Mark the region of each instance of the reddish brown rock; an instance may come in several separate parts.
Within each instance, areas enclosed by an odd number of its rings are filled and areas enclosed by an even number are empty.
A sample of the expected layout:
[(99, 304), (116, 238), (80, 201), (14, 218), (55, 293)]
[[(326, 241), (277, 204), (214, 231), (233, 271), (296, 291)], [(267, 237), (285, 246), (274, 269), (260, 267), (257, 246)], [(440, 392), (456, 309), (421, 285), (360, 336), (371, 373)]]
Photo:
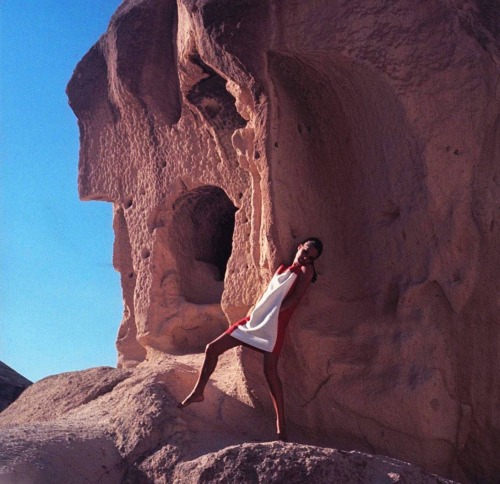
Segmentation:
[(223, 388), (211, 384), (207, 389), (207, 405), (181, 410), (177, 408), (177, 401), (189, 388), (192, 370), (178, 360), (168, 359), (159, 365), (144, 365), (131, 371), (101, 368), (49, 377), (33, 385), (0, 416), (0, 480), (2, 484), (39, 482), (48, 483), (73, 482), (133, 483), (274, 482), (366, 482), (447, 483), (451, 481), (430, 475), (408, 464), (387, 458), (291, 443), (257, 442), (272, 435), (270, 418), (257, 409), (249, 407), (236, 398), (235, 389), (227, 385), (232, 370), (228, 354), (222, 361)]
[(252, 444), (230, 447), (216, 453), (203, 456), (192, 462), (178, 465), (172, 482), (185, 483), (241, 482), (259, 482), (301, 484), (306, 483), (334, 483), (351, 484), (380, 482), (385, 483), (443, 484), (453, 482), (423, 472), (406, 463), (383, 457), (373, 456), (357, 452), (338, 451), (297, 444), (274, 443)]
[[(81, 134), (79, 185), (81, 198), (114, 202), (115, 265), (121, 273), (125, 308), (118, 344), (120, 367), (131, 367), (142, 361), (152, 364), (164, 355), (200, 351), (207, 341), (247, 310), (279, 262), (288, 258), (301, 238), (314, 234), (324, 240), (325, 252), (318, 264), (319, 282), (312, 287), (290, 326), (281, 363), (289, 421), (305, 429), (312, 440), (397, 457), (448, 477), (494, 482), (499, 479), (500, 428), (499, 277), (500, 126), (498, 81), (500, 6), (495, 2), (468, 0), (426, 2), (365, 0), (304, 2), (247, 0), (127, 0), (118, 8), (108, 31), (78, 65), (68, 88), (70, 103), (78, 118)], [(245, 353), (234, 366), (234, 378), (244, 381), (237, 398), (261, 403), (271, 413), (257, 355)]]
[(7, 365), (0, 361), (0, 412), (18, 398), (19, 396), (32, 382), (25, 378)]

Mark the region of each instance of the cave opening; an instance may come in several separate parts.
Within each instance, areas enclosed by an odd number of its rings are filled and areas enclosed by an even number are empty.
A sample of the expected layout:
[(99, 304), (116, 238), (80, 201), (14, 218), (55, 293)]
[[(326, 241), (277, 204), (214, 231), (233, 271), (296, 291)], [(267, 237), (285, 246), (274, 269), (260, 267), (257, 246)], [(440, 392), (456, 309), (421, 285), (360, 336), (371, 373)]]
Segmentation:
[(177, 260), (181, 295), (191, 302), (198, 304), (220, 303), (224, 286), (224, 279), (227, 263), (232, 251), (232, 241), (234, 229), (236, 208), (223, 189), (215, 186), (201, 186), (185, 192), (176, 199), (173, 205), (173, 214), (172, 229), (170, 233), (170, 242)]
[(246, 126), (246, 121), (238, 112), (236, 108), (234, 96), (227, 91), (226, 86), (227, 80), (219, 75), (216, 71), (202, 61), (198, 53), (193, 53), (190, 57), (191, 62), (202, 69), (205, 75), (198, 83), (193, 86), (186, 96), (187, 100), (197, 108), (208, 123), (216, 129), (223, 131), (227, 131), (231, 133), (235, 130)]

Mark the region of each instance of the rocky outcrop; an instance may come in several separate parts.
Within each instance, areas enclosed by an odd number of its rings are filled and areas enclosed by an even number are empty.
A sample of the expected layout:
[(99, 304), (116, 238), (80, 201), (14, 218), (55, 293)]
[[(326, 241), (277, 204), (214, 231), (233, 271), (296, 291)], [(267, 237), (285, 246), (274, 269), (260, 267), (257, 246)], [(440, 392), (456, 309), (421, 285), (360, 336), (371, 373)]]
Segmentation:
[(383, 457), (373, 456), (354, 451), (348, 452), (296, 444), (277, 443), (247, 444), (230, 447), (218, 452), (200, 457), (194, 461), (180, 465), (174, 474), (174, 482), (206, 483), (221, 482), (260, 482), (300, 484), (305, 483), (344, 483), (348, 484), (385, 482), (390, 483), (396, 482), (420, 484), (427, 483), (453, 483), (445, 479), (425, 473), (406, 463)]
[[(463, 480), (499, 481), (500, 432), (499, 281), (500, 118), (498, 85), (500, 5), (484, 0), (381, 1), (377, 0), (294, 2), (251, 0), (125, 0), (112, 19), (108, 31), (80, 62), (68, 87), (70, 103), (78, 118), (81, 136), (79, 187), (81, 198), (113, 202), (115, 238), (114, 263), (121, 275), (125, 310), (117, 341), (120, 368), (128, 368), (145, 361), (152, 365), (166, 354), (194, 353), (249, 307), (280, 261), (288, 258), (299, 240), (311, 234), (323, 238), (326, 252), (318, 264), (319, 282), (312, 287), (289, 328), (281, 365), (289, 420), (327, 444), (405, 459), (433, 472)], [(239, 398), (262, 404), (272, 413), (255, 354), (243, 352), (233, 370), (244, 385)]]
[(0, 362), (0, 412), (18, 398), (19, 396), (32, 382), (30, 381), (2, 362)]
[[(347, 452), (299, 444), (258, 441), (271, 435), (270, 416), (239, 401), (235, 387), (221, 387), (210, 385), (207, 395), (210, 399), (206, 405), (183, 410), (178, 409), (176, 400), (188, 390), (193, 370), (174, 359), (154, 366), (146, 365), (133, 371), (102, 368), (53, 376), (36, 383), (17, 401), (0, 415), (0, 483), (106, 483), (146, 483), (285, 482), (297, 483), (310, 482), (320, 483), (399, 482), (421, 484), (444, 484), (452, 481), (428, 474), (406, 463), (356, 452)], [(231, 367), (228, 354), (224, 359), (222, 374), (230, 376)]]

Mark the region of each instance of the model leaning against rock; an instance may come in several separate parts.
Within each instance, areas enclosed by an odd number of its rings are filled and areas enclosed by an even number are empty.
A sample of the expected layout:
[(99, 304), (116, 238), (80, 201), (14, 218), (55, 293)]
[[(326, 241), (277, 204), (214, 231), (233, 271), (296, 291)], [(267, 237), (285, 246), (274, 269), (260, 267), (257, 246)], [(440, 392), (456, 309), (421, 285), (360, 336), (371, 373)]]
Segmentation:
[(265, 291), (248, 313), (246, 317), (234, 323), (222, 334), (207, 345), (203, 364), (197, 381), (191, 393), (179, 405), (180, 409), (204, 399), (204, 389), (217, 364), (219, 356), (230, 349), (242, 345), (264, 354), (264, 372), (271, 394), (276, 414), (277, 436), (279, 440), (287, 441), (284, 413), (284, 403), (282, 386), (277, 369), (279, 357), (282, 347), (286, 328), (293, 313), (311, 282), (315, 282), (317, 275), (313, 262), (322, 254), (323, 244), (318, 238), (308, 238), (298, 246), (292, 265), (280, 265)]

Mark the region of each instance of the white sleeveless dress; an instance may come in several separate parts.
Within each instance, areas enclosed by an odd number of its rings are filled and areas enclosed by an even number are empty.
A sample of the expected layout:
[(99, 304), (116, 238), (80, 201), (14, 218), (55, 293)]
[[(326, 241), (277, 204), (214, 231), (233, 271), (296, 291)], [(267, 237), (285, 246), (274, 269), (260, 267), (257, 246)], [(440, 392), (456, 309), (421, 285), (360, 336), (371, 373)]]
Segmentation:
[(257, 302), (250, 316), (242, 319), (234, 324), (225, 332), (242, 342), (263, 351), (277, 353), (281, 350), (285, 329), (296, 306), (280, 312), (282, 302), (294, 286), (297, 281), (300, 270), (300, 265), (294, 264), (288, 267), (282, 265), (274, 275), (264, 293)]

